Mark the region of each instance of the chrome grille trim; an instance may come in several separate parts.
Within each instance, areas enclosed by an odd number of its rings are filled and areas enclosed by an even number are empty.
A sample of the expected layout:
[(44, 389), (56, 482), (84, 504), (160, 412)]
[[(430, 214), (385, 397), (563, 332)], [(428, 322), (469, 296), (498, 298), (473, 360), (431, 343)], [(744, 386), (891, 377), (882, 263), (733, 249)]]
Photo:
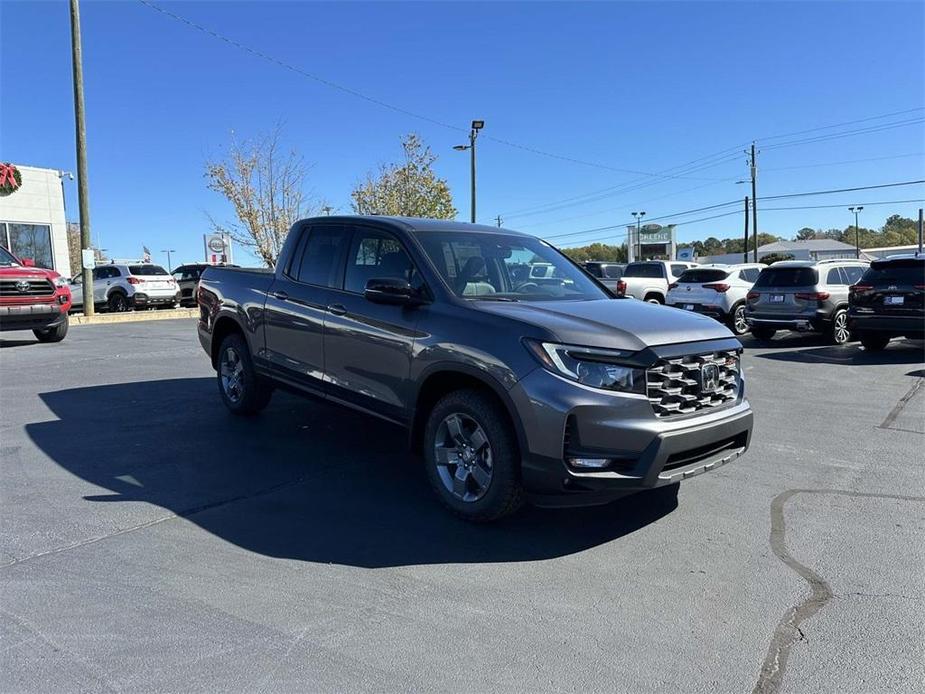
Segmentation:
[[(647, 395), (657, 417), (681, 416), (729, 405), (737, 400), (740, 383), (740, 362), (739, 353), (733, 349), (670, 359), (663, 359), (646, 371)], [(712, 392), (701, 392), (701, 371), (706, 364), (716, 365), (718, 373), (718, 387)]]
[[(7, 297), (40, 296), (50, 296), (54, 294), (55, 290), (54, 286), (48, 279), (38, 279), (25, 277), (21, 278), (12, 278), (6, 277), (0, 280), (0, 296)], [(26, 291), (21, 293), (16, 284), (23, 281), (28, 282), (30, 288)]]

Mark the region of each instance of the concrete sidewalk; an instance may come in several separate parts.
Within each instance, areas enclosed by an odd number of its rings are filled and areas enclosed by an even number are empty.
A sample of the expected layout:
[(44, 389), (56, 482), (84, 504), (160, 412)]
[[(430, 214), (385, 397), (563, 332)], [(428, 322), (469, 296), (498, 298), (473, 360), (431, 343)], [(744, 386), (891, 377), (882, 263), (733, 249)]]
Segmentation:
[(120, 313), (103, 313), (89, 317), (82, 314), (71, 314), (69, 318), (71, 326), (93, 324), (134, 322), (143, 321), (188, 318), (194, 318), (198, 316), (198, 309), (192, 308), (170, 309), (172, 310), (149, 309), (138, 311), (128, 311)]

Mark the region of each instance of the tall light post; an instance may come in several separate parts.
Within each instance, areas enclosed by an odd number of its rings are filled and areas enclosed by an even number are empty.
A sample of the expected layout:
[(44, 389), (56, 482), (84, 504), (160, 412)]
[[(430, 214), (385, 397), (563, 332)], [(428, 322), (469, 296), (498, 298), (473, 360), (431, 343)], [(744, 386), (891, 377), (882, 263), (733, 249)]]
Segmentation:
[(473, 120), (471, 124), (471, 128), (469, 136), (470, 145), (457, 145), (452, 148), (457, 151), (470, 151), (470, 187), (471, 203), (470, 220), (473, 225), (476, 221), (476, 140), (479, 132), (484, 126), (484, 120)]
[(636, 226), (637, 232), (635, 245), (638, 253), (634, 253), (634, 260), (642, 260), (641, 241), (641, 237), (640, 233), (641, 229), (641, 220), (646, 214), (645, 210), (640, 212), (631, 212), (632, 215), (636, 221)]
[(856, 253), (856, 258), (860, 259), (859, 235), (859, 231), (858, 220), (859, 212), (864, 209), (863, 206), (854, 206), (847, 209), (854, 214), (855, 220)]
[(162, 249), (161, 252), (167, 254), (168, 266), (168, 272), (172, 272), (171, 254), (177, 251), (174, 249)]

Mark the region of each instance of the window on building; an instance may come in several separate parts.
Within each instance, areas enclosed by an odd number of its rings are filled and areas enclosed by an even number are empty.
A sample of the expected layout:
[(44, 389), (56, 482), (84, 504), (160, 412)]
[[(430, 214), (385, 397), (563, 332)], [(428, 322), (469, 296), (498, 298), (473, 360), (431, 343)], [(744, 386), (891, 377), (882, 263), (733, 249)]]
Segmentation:
[(12, 253), (20, 258), (31, 258), (37, 267), (48, 268), (53, 268), (53, 260), (51, 238), (51, 229), (49, 225), (24, 224), (16, 223), (7, 223), (9, 249)]

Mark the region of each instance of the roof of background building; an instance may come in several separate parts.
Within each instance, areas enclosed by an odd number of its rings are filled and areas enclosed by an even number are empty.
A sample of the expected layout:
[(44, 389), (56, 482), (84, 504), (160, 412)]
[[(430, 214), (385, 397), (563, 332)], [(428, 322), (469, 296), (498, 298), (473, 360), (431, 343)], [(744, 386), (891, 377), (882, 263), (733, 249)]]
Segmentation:
[(801, 250), (817, 251), (836, 251), (853, 250), (854, 246), (836, 240), (828, 239), (813, 239), (813, 240), (779, 241), (759, 246), (758, 252), (785, 252)]

